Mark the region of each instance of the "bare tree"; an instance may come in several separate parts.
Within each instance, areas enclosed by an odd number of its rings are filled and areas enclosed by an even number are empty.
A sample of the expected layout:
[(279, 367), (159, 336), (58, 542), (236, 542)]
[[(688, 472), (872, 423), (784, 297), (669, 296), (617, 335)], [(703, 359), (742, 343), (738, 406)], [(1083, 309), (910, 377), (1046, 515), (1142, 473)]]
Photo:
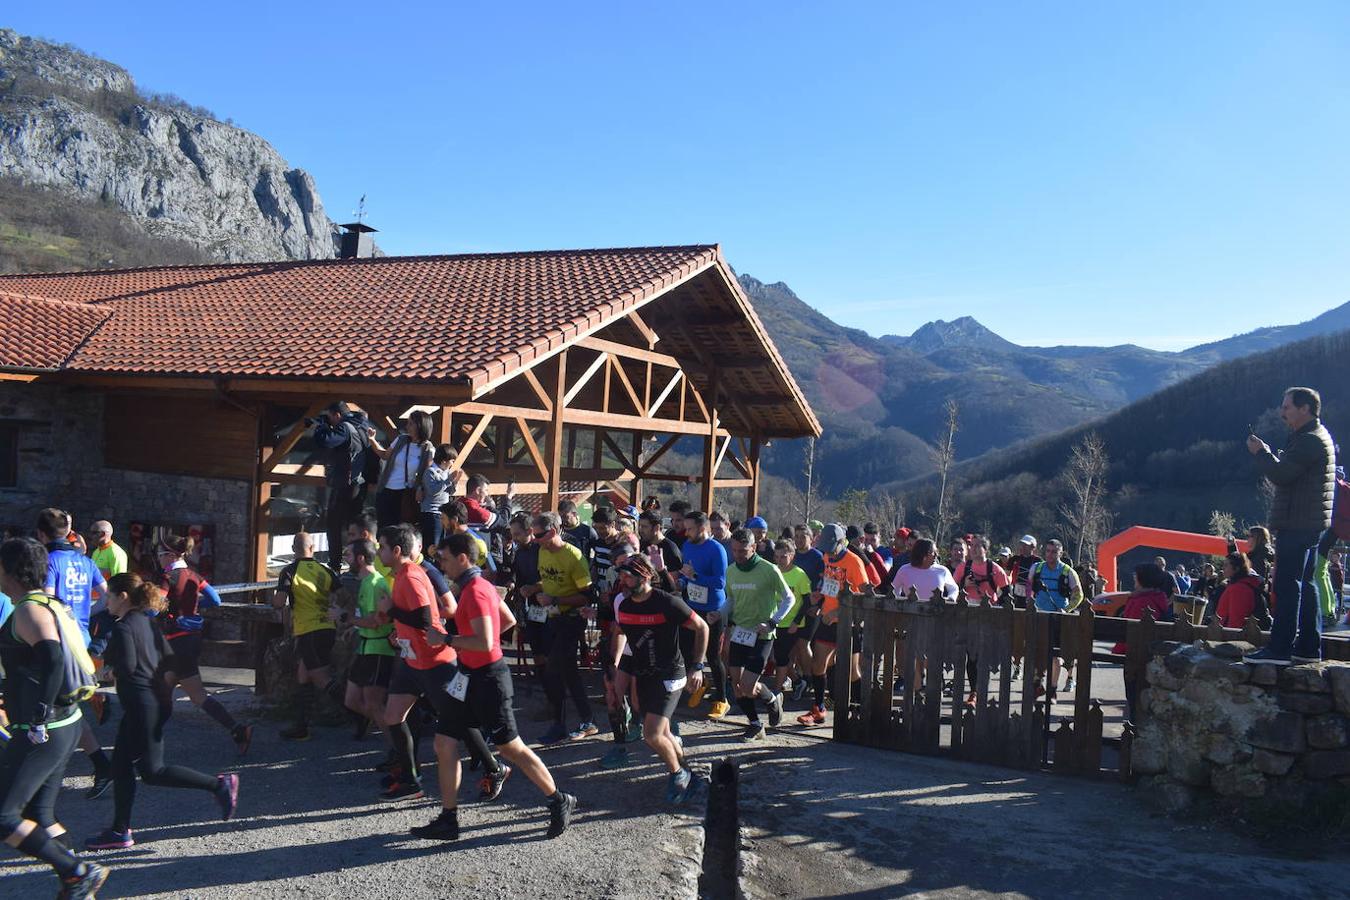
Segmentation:
[(1075, 538), (1074, 562), (1082, 562), (1084, 547), (1094, 548), (1104, 538), (1109, 527), (1110, 515), (1105, 503), (1105, 481), (1109, 460), (1104, 442), (1098, 433), (1090, 432), (1073, 448), (1064, 475), (1069, 494), (1068, 501), (1061, 505), (1060, 514), (1068, 526), (1068, 534)]
[(907, 509), (905, 500), (903, 496), (886, 491), (877, 491), (869, 494), (864, 506), (864, 514), (867, 519), (890, 531), (894, 530), (904, 524)]
[(803, 521), (810, 521), (816, 497), (816, 486), (814, 476), (814, 470), (817, 452), (815, 437), (808, 437), (806, 444), (804, 473), (806, 477), (806, 487), (803, 499)]
[(1275, 493), (1275, 485), (1268, 479), (1262, 476), (1259, 481), (1258, 490), (1258, 494), (1261, 503), (1262, 517), (1262, 522), (1268, 522), (1271, 515)]
[(955, 436), (959, 429), (959, 408), (955, 399), (948, 399), (944, 405), (946, 419), (945, 428), (930, 451), (939, 477), (939, 487), (935, 514), (933, 518), (934, 537), (939, 547), (945, 546), (947, 532), (956, 518), (957, 512), (953, 503), (948, 496), (951, 472), (955, 459)]

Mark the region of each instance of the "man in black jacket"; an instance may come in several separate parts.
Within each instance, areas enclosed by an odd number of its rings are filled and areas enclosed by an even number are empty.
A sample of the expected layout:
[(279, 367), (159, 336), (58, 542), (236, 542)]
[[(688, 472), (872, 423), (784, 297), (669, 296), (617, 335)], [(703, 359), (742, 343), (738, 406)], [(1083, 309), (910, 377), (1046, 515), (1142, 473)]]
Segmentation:
[(1269, 524), (1275, 532), (1274, 621), (1267, 647), (1246, 657), (1247, 661), (1287, 665), (1321, 660), (1321, 615), (1313, 578), (1318, 539), (1331, 522), (1335, 485), (1335, 456), (1333, 439), (1319, 419), (1321, 403), (1319, 394), (1310, 388), (1292, 387), (1285, 392), (1280, 410), (1281, 417), (1292, 434), (1278, 457), (1267, 444), (1254, 434), (1247, 437), (1247, 446), (1263, 475), (1276, 486)]
[(344, 401), (336, 401), (326, 408), (321, 418), (309, 421), (315, 427), (312, 436), (315, 446), (325, 451), (325, 472), (328, 489), (326, 507), (326, 525), (329, 565), (336, 571), (341, 572), (343, 537), (346, 526), (363, 511), (368, 486), (362, 477), (369, 440), (367, 419), (363, 412), (351, 410)]

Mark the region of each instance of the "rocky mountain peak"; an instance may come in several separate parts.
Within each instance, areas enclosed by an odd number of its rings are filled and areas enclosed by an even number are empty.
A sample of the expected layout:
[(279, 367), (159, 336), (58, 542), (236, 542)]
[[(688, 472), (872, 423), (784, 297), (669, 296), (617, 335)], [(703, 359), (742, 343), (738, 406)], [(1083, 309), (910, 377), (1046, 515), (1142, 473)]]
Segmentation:
[(182, 241), (221, 261), (256, 261), (333, 258), (338, 227), (326, 215), (312, 176), (288, 164), (267, 141), (176, 98), (141, 94), (126, 70), (76, 49), (0, 30), (0, 175), (121, 208), (136, 225), (151, 235)]
[(939, 320), (926, 323), (908, 337), (888, 336), (882, 340), (893, 345), (904, 346), (924, 355), (959, 346), (992, 349), (1013, 349), (1015, 345), (1001, 337), (970, 316), (963, 316), (951, 321)]

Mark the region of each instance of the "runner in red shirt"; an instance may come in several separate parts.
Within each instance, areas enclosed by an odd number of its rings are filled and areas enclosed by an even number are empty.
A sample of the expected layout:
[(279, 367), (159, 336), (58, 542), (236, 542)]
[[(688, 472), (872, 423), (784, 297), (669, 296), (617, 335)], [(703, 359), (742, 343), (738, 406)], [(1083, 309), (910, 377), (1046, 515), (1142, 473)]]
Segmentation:
[[(577, 803), (576, 797), (559, 791), (549, 770), (519, 736), (512, 707), (513, 687), (509, 667), (501, 652), (502, 613), (504, 606), (498, 593), (471, 561), (477, 552), (469, 535), (457, 532), (442, 539), (437, 555), (443, 572), (460, 586), (454, 613), (455, 633), (449, 642), (460, 654), (460, 669), (444, 690), (449, 700), (445, 714), (438, 719), (436, 742), (442, 811), (430, 824), (411, 829), (416, 837), (455, 841), (458, 837), (457, 796), (460, 779), (459, 742), (487, 728), (499, 752), (526, 775), (546, 797), (550, 818), (548, 837), (556, 837), (565, 832)], [(428, 633), (433, 644), (441, 638)]]
[[(379, 533), (379, 558), (391, 570), (393, 585), (390, 596), (381, 600), (380, 611), (395, 622), (394, 638), (400, 659), (390, 680), (384, 718), (395, 759), (388, 786), (381, 796), (389, 800), (418, 799), (423, 796), (413, 737), (406, 718), (419, 697), (425, 696), (437, 714), (438, 723), (447, 721), (451, 712), (448, 687), (457, 673), (455, 650), (448, 645), (435, 588), (423, 567), (414, 561), (422, 548), (419, 530), (407, 524), (387, 527)], [(509, 772), (490, 752), (480, 732), (466, 739), (469, 750), (484, 768), (486, 785), (480, 800), (496, 799)]]

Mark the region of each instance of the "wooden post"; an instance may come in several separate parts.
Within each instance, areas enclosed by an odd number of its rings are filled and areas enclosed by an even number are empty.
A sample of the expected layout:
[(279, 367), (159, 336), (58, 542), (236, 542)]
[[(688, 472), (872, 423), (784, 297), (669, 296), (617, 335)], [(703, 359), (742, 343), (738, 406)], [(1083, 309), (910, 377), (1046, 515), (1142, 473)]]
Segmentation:
[(450, 443), (452, 439), (452, 433), (453, 407), (445, 406), (441, 408), (437, 423), (436, 422), (437, 445)]
[(758, 437), (752, 437), (750, 444), (748, 457), (745, 461), (751, 483), (746, 490), (746, 519), (758, 514), (760, 474), (760, 441)]
[(249, 518), (250, 537), (249, 546), (249, 570), (253, 581), (264, 581), (267, 576), (267, 563), (270, 547), (270, 537), (265, 527), (267, 505), (271, 498), (272, 488), (268, 473), (263, 471), (263, 463), (271, 457), (274, 447), (271, 433), (267, 430), (270, 422), (271, 404), (263, 403), (255, 430), (256, 462), (251, 493), (253, 505)]
[(708, 409), (709, 429), (705, 437), (701, 492), (701, 509), (711, 514), (714, 508), (717, 459), (718, 401), (718, 382), (719, 378), (716, 366), (710, 372), (708, 399)]
[(553, 390), (553, 405), (546, 462), (548, 467), (548, 488), (545, 510), (556, 511), (560, 500), (560, 475), (564, 433), (564, 421), (567, 362), (568, 351), (564, 350), (557, 354), (556, 380)]
[(632, 442), (632, 451), (630, 459), (634, 467), (634, 477), (631, 482), (630, 495), (632, 504), (642, 509), (641, 491), (642, 483), (640, 475), (642, 440), (642, 432), (634, 431), (631, 436)]

